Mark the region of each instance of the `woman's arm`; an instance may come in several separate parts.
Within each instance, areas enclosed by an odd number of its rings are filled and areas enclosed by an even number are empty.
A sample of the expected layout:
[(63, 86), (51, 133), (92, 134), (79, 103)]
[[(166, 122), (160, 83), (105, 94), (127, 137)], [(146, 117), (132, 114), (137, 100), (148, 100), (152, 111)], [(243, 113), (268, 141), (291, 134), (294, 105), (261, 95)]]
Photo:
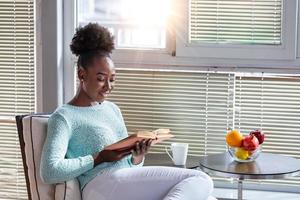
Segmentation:
[(94, 167), (104, 162), (113, 162), (118, 161), (129, 155), (131, 152), (127, 150), (120, 151), (116, 150), (109, 150), (105, 149), (98, 153), (97, 153), (93, 156), (94, 162)]
[(68, 147), (69, 140), (71, 135), (71, 130), (69, 125), (63, 116), (57, 114), (53, 114), (50, 118), (48, 122), (47, 136), (44, 145), (42, 153), (40, 168), (40, 172), (42, 180), (46, 183), (52, 184), (53, 183), (63, 182), (74, 178), (93, 168), (94, 162), (93, 156), (89, 155), (81, 157), (69, 159), (65, 158)]

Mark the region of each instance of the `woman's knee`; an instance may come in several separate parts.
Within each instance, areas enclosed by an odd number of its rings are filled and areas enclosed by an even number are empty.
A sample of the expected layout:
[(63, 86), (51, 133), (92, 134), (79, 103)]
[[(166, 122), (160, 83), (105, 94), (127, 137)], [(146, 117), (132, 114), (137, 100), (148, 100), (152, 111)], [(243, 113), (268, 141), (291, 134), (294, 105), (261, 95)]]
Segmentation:
[(210, 191), (210, 193), (211, 193), (214, 187), (213, 181), (211, 177), (205, 173), (201, 171), (197, 171), (199, 172), (197, 176), (196, 176), (198, 179), (198, 183), (203, 186), (204, 184), (206, 188), (206, 189)]
[(209, 176), (205, 173), (199, 170), (193, 169), (185, 169), (188, 170), (187, 173), (188, 177), (201, 177), (203, 179), (211, 179), (210, 176)]
[(202, 176), (193, 176), (185, 179), (181, 181), (173, 187), (165, 197), (164, 200), (180, 200), (184, 199), (193, 200), (205, 200), (211, 195), (213, 188), (213, 184), (211, 179), (206, 177), (201, 175)]

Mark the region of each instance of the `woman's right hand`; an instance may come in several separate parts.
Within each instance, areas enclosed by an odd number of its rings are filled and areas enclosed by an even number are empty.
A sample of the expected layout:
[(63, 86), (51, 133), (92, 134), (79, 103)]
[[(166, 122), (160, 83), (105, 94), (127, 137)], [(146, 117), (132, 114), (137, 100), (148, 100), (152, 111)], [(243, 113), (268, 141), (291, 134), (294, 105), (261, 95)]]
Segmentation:
[(94, 160), (94, 167), (104, 162), (113, 162), (121, 160), (123, 158), (131, 153), (132, 152), (127, 150), (123, 151), (107, 150), (105, 150), (105, 149), (98, 153), (93, 156)]

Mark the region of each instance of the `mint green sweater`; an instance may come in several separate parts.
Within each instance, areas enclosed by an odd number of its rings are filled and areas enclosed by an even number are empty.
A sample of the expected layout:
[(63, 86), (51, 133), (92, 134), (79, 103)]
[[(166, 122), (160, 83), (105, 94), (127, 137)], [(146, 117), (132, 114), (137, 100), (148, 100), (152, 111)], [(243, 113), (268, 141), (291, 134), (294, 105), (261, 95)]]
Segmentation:
[(107, 101), (105, 101), (98, 105), (87, 107), (79, 107), (66, 104), (57, 109), (49, 118), (48, 125), (47, 135), (43, 149), (41, 160), (40, 171), (41, 177), (44, 182), (50, 184), (62, 182), (77, 178), (78, 178), (82, 190), (86, 184), (98, 174), (106, 171), (135, 166), (141, 166), (143, 163), (135, 165), (131, 162), (131, 155), (117, 162), (105, 162), (93, 168), (94, 163), (92, 155), (103, 150), (104, 147), (128, 136), (126, 128), (119, 108), (114, 103)]

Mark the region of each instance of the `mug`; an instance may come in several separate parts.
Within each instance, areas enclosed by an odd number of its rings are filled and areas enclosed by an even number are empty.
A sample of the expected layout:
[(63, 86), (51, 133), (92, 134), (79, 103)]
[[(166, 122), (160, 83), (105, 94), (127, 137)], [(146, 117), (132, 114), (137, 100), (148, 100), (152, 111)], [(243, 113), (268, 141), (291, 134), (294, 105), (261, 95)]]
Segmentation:
[(172, 143), (171, 145), (172, 157), (171, 154), (169, 152), (169, 147), (166, 147), (166, 152), (168, 155), (172, 160), (175, 166), (176, 165), (185, 165), (186, 163), (187, 156), (188, 150), (188, 143)]

